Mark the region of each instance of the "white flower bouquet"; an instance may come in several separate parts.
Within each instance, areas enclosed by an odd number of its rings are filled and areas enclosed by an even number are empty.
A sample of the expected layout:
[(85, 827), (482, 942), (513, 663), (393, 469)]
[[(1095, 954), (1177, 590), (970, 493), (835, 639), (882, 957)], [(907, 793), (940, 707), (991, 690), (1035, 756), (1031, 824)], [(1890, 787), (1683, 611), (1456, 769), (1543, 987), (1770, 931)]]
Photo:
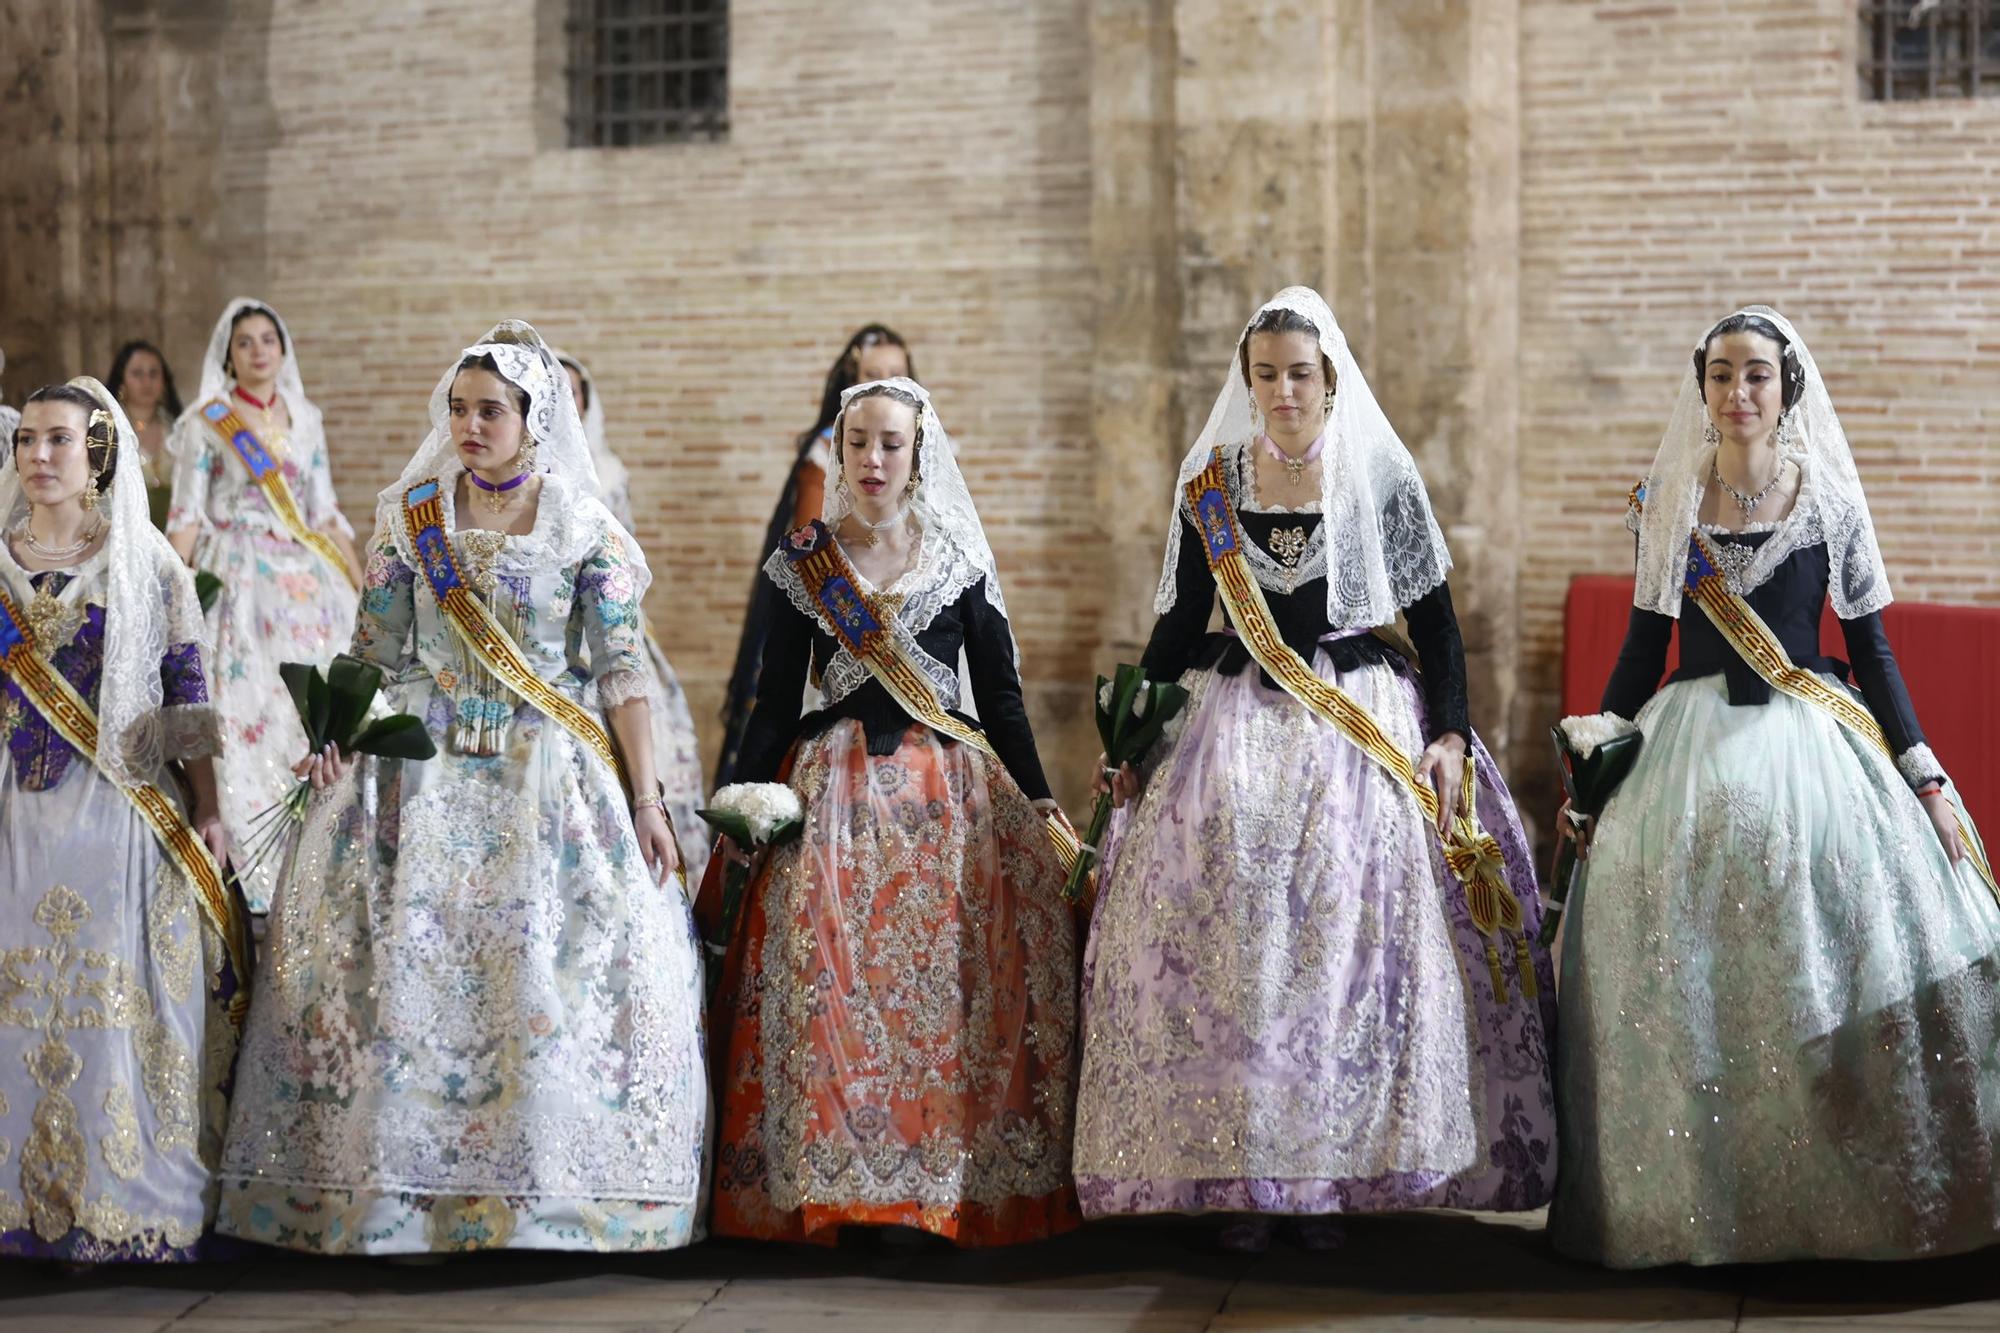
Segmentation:
[(717, 789), (707, 806), (696, 813), (719, 833), (732, 839), (745, 856), (731, 859), (725, 869), (721, 922), (718, 938), (706, 942), (709, 986), (712, 992), (720, 978), (722, 960), (733, 933), (750, 872), (748, 857), (761, 849), (783, 843), (798, 835), (803, 826), (803, 807), (796, 793), (784, 783), (738, 783)]

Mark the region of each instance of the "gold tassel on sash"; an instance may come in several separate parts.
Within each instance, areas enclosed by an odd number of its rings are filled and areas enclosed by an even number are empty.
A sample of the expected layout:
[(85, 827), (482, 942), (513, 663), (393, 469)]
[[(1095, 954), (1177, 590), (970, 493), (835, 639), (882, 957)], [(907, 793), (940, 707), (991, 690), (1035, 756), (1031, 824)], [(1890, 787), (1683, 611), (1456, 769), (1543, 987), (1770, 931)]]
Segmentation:
[[(1220, 596), (1240, 639), (1255, 660), (1282, 688), (1380, 765), (1416, 802), (1427, 828), (1438, 832), (1440, 807), (1437, 791), (1417, 778), (1410, 757), (1398, 748), (1363, 705), (1337, 686), (1320, 678), (1283, 638), (1245, 558), (1219, 450), (1201, 473), (1187, 484), (1186, 492)], [(1458, 806), (1438, 835), (1445, 864), (1464, 889), (1470, 920), (1485, 940), (1485, 953), (1496, 997), (1504, 1003), (1508, 998), (1496, 936), (1500, 931), (1516, 935), (1514, 951), (1524, 998), (1539, 998), (1539, 989), (1523, 929), (1522, 907), (1506, 880), (1504, 862), (1498, 842), (1478, 825), (1476, 808), (1476, 760), (1468, 750)]]

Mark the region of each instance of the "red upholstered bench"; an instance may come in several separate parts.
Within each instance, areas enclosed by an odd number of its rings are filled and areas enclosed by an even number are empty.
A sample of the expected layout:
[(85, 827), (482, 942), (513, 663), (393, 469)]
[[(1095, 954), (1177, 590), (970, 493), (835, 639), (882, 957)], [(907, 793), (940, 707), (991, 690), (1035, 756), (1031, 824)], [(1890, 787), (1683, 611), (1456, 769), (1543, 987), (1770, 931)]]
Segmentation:
[[(1983, 837), (1991, 843), (2000, 836), (2000, 608), (1897, 602), (1884, 611), (1885, 626), (1930, 745), (1950, 774)], [(1573, 578), (1566, 596), (1562, 691), (1564, 715), (1595, 712), (1621, 644), (1630, 612), (1633, 584), (1631, 577), (1590, 575)], [(1821, 623), (1822, 652), (1843, 659), (1847, 656), (1838, 622), (1829, 605)], [(1678, 663), (1677, 633), (1666, 664), (1669, 674)]]

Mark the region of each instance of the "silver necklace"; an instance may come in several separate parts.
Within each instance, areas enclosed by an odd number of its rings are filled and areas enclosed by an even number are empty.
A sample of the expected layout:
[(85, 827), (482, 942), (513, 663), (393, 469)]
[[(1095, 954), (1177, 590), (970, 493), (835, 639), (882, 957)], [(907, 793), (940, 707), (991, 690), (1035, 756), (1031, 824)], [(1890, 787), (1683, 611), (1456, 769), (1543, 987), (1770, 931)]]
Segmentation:
[(909, 507), (906, 503), (894, 514), (880, 523), (871, 522), (854, 510), (851, 515), (865, 530), (861, 540), (862, 544), (870, 548), (878, 547), (880, 540), (879, 534), (904, 520), (908, 515)]
[(1778, 484), (1784, 473), (1784, 460), (1780, 459), (1770, 479), (1753, 495), (1746, 495), (1728, 482), (1719, 471), (1719, 465), (1712, 463), (1711, 468), (1712, 476), (1740, 509), (1745, 522), (1749, 521), (1752, 514), (1757, 510)]
[(14, 536), (23, 543), (27, 550), (42, 560), (53, 561), (65, 561), (77, 556), (96, 540), (104, 528), (101, 522), (71, 545), (60, 547), (45, 546), (35, 536), (29, 521), (25, 520), (14, 529)]

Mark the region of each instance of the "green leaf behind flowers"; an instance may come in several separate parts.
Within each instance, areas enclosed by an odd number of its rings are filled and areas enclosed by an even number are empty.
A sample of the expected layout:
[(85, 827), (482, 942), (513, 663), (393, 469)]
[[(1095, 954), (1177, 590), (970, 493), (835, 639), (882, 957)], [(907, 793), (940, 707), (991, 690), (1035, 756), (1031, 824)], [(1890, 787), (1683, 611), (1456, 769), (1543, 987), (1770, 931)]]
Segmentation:
[(326, 685), (317, 668), (309, 664), (286, 662), (280, 665), (279, 672), (288, 689), (307, 737), (310, 751), (317, 752), (326, 744), (323, 717), (314, 705), (315, 691), (324, 700)]
[(326, 673), (331, 705), (326, 737), (346, 751), (352, 750), (381, 684), (381, 672), (379, 667), (344, 652), (334, 658)]
[(223, 586), (222, 580), (212, 573), (202, 570), (194, 573), (194, 584), (199, 606), (204, 614), (212, 608)]
[(342, 747), (344, 751), (383, 758), (427, 760), (435, 756), (436, 746), (422, 720), (412, 714), (404, 713), (378, 719), (364, 728)]

